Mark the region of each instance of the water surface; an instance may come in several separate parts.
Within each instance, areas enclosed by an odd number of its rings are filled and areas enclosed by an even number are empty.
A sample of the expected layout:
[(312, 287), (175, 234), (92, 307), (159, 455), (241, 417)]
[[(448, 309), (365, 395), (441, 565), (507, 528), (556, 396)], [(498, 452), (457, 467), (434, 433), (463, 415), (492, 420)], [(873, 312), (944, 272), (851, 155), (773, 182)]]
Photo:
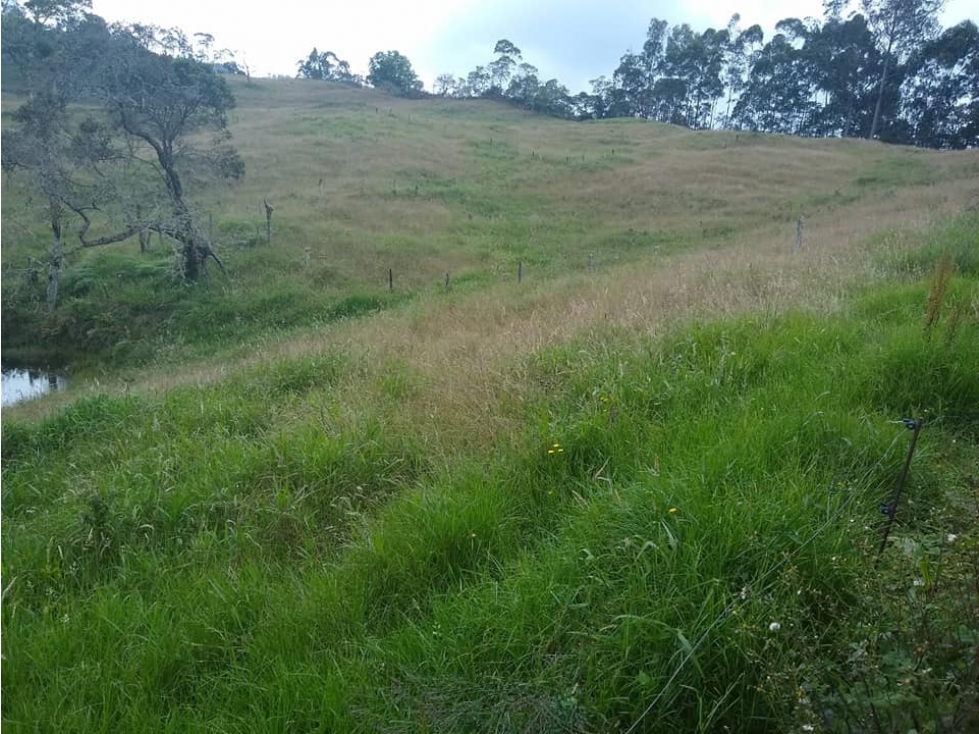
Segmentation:
[(7, 407), (39, 396), (47, 393), (64, 390), (67, 386), (67, 378), (62, 375), (45, 370), (37, 369), (4, 367), (0, 373), (2, 377), (2, 406)]

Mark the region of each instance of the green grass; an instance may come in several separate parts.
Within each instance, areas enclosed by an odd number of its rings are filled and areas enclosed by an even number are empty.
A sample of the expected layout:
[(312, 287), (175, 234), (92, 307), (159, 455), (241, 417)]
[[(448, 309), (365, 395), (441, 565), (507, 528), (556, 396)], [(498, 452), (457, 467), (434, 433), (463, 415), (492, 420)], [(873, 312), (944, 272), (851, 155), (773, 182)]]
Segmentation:
[[(235, 187), (189, 182), (202, 221), (213, 211), (216, 246), (229, 270), (188, 286), (174, 276), (172, 252), (158, 241), (142, 256), (129, 244), (79, 254), (64, 272), (59, 309), (42, 310), (46, 232), (38, 205), (15, 179), (4, 180), (3, 355), (62, 361), (73, 370), (72, 392), (6, 411), (2, 423), (3, 724), (15, 731), (497, 732), (966, 731), (979, 724), (976, 467), (979, 463), (979, 269), (976, 258), (975, 154), (914, 151), (865, 143), (694, 131), (631, 120), (574, 125), (487, 102), (393, 99), (368, 91), (302, 82), (240, 84), (231, 126), (249, 172)], [(890, 544), (875, 568), (884, 503), (895, 487), (909, 439), (903, 417), (926, 420)], [(929, 331), (924, 326), (931, 276), (946, 251), (956, 268)], [(264, 198), (275, 204), (274, 241), (264, 242)], [(806, 245), (791, 250), (799, 215), (807, 216)]]
[[(657, 339), (611, 328), (588, 330), (568, 344), (521, 357), (510, 368), (523, 379), (521, 430), (476, 451), (442, 454), (398, 410), (423, 378), (405, 364), (390, 363), (351, 413), (338, 396), (341, 386), (366, 373), (362, 358), (341, 349), (249, 368), (207, 385), (151, 394), (82, 399), (38, 422), (3, 422), (3, 720), (12, 731), (626, 731), (737, 731), (966, 730), (976, 713), (976, 530), (974, 468), (979, 457), (979, 321), (972, 310), (950, 338), (925, 340), (922, 325), (928, 282), (897, 265), (888, 285), (860, 293), (830, 317), (816, 313), (754, 314), (678, 325)], [(910, 433), (894, 421), (911, 416), (927, 419), (893, 536), (880, 568), (873, 567), (883, 502), (894, 488)], [(934, 235), (911, 259), (924, 271), (972, 230), (955, 225)], [(365, 294), (338, 302), (333, 317), (357, 316), (384, 305)], [(975, 300), (979, 279), (962, 266), (947, 298)]]

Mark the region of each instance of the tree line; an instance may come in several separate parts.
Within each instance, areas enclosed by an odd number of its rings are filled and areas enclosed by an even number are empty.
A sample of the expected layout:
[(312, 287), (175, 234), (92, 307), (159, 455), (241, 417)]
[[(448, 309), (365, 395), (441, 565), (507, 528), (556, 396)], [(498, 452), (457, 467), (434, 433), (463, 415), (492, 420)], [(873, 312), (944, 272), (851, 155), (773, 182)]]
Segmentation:
[[(484, 66), (479, 66), (465, 78), (456, 78), (449, 74), (440, 74), (435, 81), (434, 96), (504, 99), (540, 113), (569, 118), (580, 117), (574, 113), (572, 100), (566, 87), (554, 79), (543, 82), (539, 81), (537, 68), (523, 61), (522, 52), (509, 40), (504, 39), (497, 42), (494, 49), (495, 59)], [(315, 48), (296, 64), (298, 78), (332, 81), (358, 86), (370, 86), (401, 96), (415, 97), (428, 96), (409, 59), (397, 51), (378, 52), (369, 61), (369, 74), (365, 77), (350, 72), (350, 63), (338, 58), (332, 51), (320, 52)]]
[[(785, 18), (768, 39), (759, 25), (744, 27), (736, 14), (725, 27), (696, 30), (688, 24), (672, 25), (655, 17), (649, 23), (642, 48), (625, 52), (614, 71), (592, 80), (590, 91), (573, 94), (558, 79), (544, 79), (512, 41), (503, 38), (494, 45), (492, 58), (463, 76), (444, 73), (435, 78), (432, 94), (445, 97), (499, 99), (539, 113), (577, 120), (629, 117), (681, 125), (694, 129), (732, 129), (817, 137), (860, 137), (933, 148), (962, 148), (979, 146), (979, 28), (971, 20), (943, 30), (936, 19), (945, 0), (825, 0), (822, 18)], [(428, 95), (408, 58), (394, 49), (371, 56), (366, 77), (352, 71), (350, 63), (330, 51), (313, 50), (296, 64), (298, 77), (374, 87), (402, 96)], [(77, 5), (87, 9), (89, 0), (29, 0), (21, 6), (14, 0), (4, 0), (4, 86), (24, 81), (29, 63), (10, 63), (22, 41), (23, 18), (30, 16), (70, 34), (77, 30), (55, 22), (58, 7)], [(163, 53), (194, 59), (221, 73), (248, 74), (248, 67), (226, 50), (215, 49), (213, 36), (135, 25), (128, 29), (136, 36), (156, 35), (143, 43)]]
[[(694, 129), (733, 129), (816, 137), (860, 137), (933, 148), (962, 148), (979, 146), (979, 28), (970, 20), (942, 31), (936, 18), (945, 0), (825, 0), (823, 18), (785, 18), (768, 39), (759, 24), (743, 28), (738, 14), (724, 27), (698, 31), (687, 24), (673, 25), (656, 17), (650, 21), (642, 48), (625, 52), (614, 72), (591, 81), (591, 91), (573, 94), (555, 78), (543, 82), (536, 67), (524, 59), (521, 50), (507, 38), (496, 42), (492, 59), (463, 76), (439, 74), (432, 89), (436, 96), (501, 99), (540, 113), (578, 120), (630, 117), (681, 125)], [(315, 51), (299, 63), (299, 76), (381, 87), (398, 94), (417, 95), (423, 90), (407, 58), (395, 51), (376, 55), (370, 61), (371, 74), (365, 79), (350, 73), (348, 62)]]

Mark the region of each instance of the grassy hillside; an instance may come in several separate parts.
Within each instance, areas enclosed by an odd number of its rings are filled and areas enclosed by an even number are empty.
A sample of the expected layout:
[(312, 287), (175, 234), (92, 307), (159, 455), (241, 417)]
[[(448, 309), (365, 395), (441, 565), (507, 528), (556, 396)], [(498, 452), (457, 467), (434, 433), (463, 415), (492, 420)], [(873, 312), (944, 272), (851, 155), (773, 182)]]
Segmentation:
[[(84, 254), (69, 277), (59, 322), (30, 311), (30, 287), (15, 265), (44, 248), (23, 193), (4, 183), (4, 326), (24, 348), (27, 324), (47, 330), (33, 341), (80, 350), (71, 391), (3, 411), (3, 723), (15, 731), (659, 732), (966, 731), (979, 724), (979, 485), (979, 156), (896, 149), (868, 143), (693, 132), (634, 121), (570, 124), (483, 102), (400, 100), (313, 83), (269, 82), (241, 88), (233, 129), (249, 173), (237, 188), (200, 190), (230, 275), (175, 288), (162, 247), (143, 259), (126, 247)], [(895, 489), (910, 439), (904, 417), (925, 420), (891, 539), (878, 564), (882, 505)], [(254, 239), (264, 196), (276, 207), (273, 245)], [(807, 217), (803, 248), (794, 247), (798, 215)], [(395, 292), (385, 293), (388, 267), (395, 271)]]
[[(791, 245), (798, 215), (809, 218), (807, 241), (817, 247), (836, 235), (828, 226), (841, 217), (887, 221), (896, 213), (921, 212), (974, 199), (979, 166), (974, 152), (946, 155), (856, 141), (805, 140), (732, 133), (700, 133), (628, 119), (581, 125), (535, 116), (501, 104), (463, 100), (411, 101), (325, 84), (298, 81), (234, 84), (239, 106), (230, 125), (248, 171), (242, 184), (228, 187), (189, 182), (203, 222), (212, 214), (214, 238), (231, 274), (227, 280), (217, 272), (201, 287), (175, 289), (170, 251), (158, 242), (151, 256), (138, 257), (135, 241), (76, 257), (66, 273), (60, 311), (52, 317), (42, 313), (44, 274), (31, 283), (28, 260), (44, 261), (48, 238), (39, 201), (30, 201), (14, 179), (5, 181), (3, 203), (5, 355), (30, 360), (34, 351), (79, 366), (139, 364), (205, 355), (284, 330), (327, 323), (438, 294), (449, 271), (452, 288), (459, 293), (515, 280), (520, 260), (528, 284), (586, 270), (590, 253), (597, 269), (704, 247), (719, 249), (760, 238)], [(273, 245), (264, 244), (265, 198), (275, 207)], [(386, 293), (388, 270), (394, 270), (395, 293)]]

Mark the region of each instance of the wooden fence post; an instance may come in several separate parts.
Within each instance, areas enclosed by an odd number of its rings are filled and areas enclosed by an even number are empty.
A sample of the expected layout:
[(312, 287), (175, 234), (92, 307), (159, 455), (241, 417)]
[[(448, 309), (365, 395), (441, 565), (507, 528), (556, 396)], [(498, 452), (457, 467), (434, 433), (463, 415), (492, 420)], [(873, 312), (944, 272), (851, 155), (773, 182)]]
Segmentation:
[(266, 216), (266, 232), (267, 244), (271, 246), (272, 238), (272, 216), (274, 209), (265, 199), (264, 201), (264, 205)]

